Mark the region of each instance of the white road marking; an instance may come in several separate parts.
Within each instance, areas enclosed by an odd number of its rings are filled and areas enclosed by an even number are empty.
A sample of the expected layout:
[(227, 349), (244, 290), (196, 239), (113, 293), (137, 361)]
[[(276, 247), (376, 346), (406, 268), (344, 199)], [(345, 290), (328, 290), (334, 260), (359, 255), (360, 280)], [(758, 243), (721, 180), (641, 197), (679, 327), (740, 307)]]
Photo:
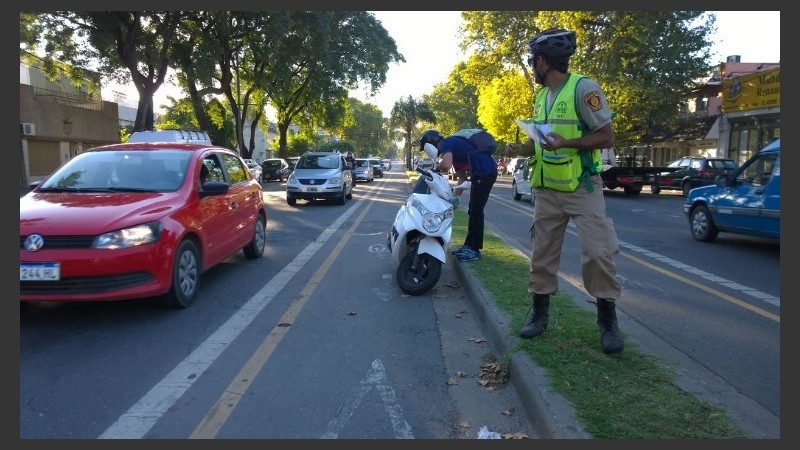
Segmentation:
[(360, 385), (353, 390), (353, 397), (346, 401), (338, 411), (335, 417), (329, 422), (327, 431), (319, 438), (326, 439), (336, 439), (347, 422), (371, 388), (375, 387), (382, 399), (388, 415), (392, 424), (396, 439), (414, 439), (411, 428), (404, 418), (402, 409), (396, 399), (395, 393), (390, 385), (384, 368), (380, 360), (376, 358), (364, 379), (360, 381)]
[[(757, 300), (765, 302), (775, 306), (780, 307), (780, 298), (747, 286), (742, 285), (707, 272), (695, 267), (680, 262), (659, 254), (625, 242), (620, 240), (619, 245), (629, 250), (654, 259), (675, 269), (703, 278), (707, 281), (740, 292)], [(489, 195), (497, 201), (527, 215), (533, 209), (518, 207), (519, 202), (513, 202), (503, 197), (498, 196), (494, 194)], [(495, 234), (500, 235), (497, 231), (497, 227), (487, 221), (487, 226), (492, 227)], [(575, 229), (574, 223), (569, 220), (568, 227)], [(574, 231), (570, 231), (574, 235), (578, 236)]]
[(666, 265), (678, 270), (683, 271), (702, 278), (708, 281), (742, 293), (758, 300), (766, 302), (775, 306), (780, 307), (780, 298), (734, 282), (670, 258), (623, 241), (619, 241), (619, 245), (629, 250), (654, 259)]
[(227, 321), (192, 352), (187, 358), (182, 361), (125, 413), (99, 436), (100, 439), (141, 439), (193, 384), (215, 360), (239, 335), (305, 265), (342, 225), (360, 206), (362, 202), (357, 202), (346, 211), (301, 252), (282, 270), (265, 285)]

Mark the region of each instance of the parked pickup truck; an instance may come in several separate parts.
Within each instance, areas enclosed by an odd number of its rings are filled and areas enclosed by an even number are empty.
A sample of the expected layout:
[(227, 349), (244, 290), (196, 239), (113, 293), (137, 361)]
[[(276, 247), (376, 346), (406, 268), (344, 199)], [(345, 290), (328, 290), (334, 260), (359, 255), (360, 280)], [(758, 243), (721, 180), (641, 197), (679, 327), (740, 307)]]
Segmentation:
[(633, 153), (617, 159), (613, 148), (602, 149), (602, 169), (601, 176), (604, 187), (610, 189), (622, 188), (626, 195), (638, 195), (644, 186), (650, 186), (652, 192), (657, 194), (659, 186), (659, 176), (676, 170), (676, 168), (666, 167), (651, 167), (646, 154), (638, 154), (635, 149)]
[(618, 188), (622, 188), (626, 195), (638, 195), (644, 186), (658, 186), (658, 177), (660, 173), (671, 171), (671, 168), (665, 167), (646, 167), (624, 166), (613, 166), (601, 172), (601, 177), (603, 181), (604, 187), (612, 190)]

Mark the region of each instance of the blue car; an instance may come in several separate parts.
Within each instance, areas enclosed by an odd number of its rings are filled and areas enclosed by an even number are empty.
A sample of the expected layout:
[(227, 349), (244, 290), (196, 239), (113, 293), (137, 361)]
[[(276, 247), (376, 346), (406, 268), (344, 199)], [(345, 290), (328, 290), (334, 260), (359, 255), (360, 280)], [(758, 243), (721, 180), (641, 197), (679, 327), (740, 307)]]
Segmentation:
[(777, 139), (759, 151), (733, 173), (719, 176), (714, 185), (695, 188), (690, 191), (683, 206), (684, 212), (689, 222), (691, 234), (697, 241), (708, 242), (714, 241), (720, 232), (733, 233), (770, 238), (780, 239), (780, 139)]

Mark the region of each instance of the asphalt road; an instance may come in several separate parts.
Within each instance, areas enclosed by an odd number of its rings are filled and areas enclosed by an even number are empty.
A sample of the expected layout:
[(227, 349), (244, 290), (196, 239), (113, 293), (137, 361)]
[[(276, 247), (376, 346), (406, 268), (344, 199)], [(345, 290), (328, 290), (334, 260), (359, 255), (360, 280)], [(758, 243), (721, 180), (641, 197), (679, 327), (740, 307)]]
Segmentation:
[[(264, 183), (270, 211), (266, 257), (252, 262), (236, 256), (203, 276), (199, 301), (186, 311), (163, 310), (155, 301), (35, 305), (20, 316), (20, 437), (24, 439), (98, 438), (336, 438), (341, 439), (476, 438), (481, 427), (510, 436), (537, 438), (588, 438), (574, 419), (570, 404), (548, 390), (546, 378), (530, 360), (519, 355), (512, 356), (510, 383), (491, 390), (482, 385), (484, 364), (511, 346), (516, 335), (469, 271), (469, 265), (450, 260), (436, 289), (422, 297), (405, 297), (393, 283), (384, 237), (408, 191), (405, 175), (398, 166), (383, 179), (357, 185), (354, 200), (342, 206), (320, 203), (286, 206), (283, 182)], [(718, 246), (700, 246), (687, 235), (683, 218), (674, 211), (681, 198), (666, 196), (629, 198), (611, 193), (605, 196), (623, 245), (617, 268), (625, 291), (618, 312), (621, 328), (643, 350), (666, 357), (676, 365), (679, 386), (728, 409), (736, 423), (759, 439), (780, 437), (780, 326), (769, 315), (780, 318), (779, 245), (739, 238), (724, 239)], [(507, 177), (500, 177), (487, 208), (488, 228), (527, 255), (531, 205), (513, 201)], [(580, 281), (573, 232), (567, 237), (560, 287), (589, 309)], [(742, 297), (747, 293), (761, 293), (758, 298)]]

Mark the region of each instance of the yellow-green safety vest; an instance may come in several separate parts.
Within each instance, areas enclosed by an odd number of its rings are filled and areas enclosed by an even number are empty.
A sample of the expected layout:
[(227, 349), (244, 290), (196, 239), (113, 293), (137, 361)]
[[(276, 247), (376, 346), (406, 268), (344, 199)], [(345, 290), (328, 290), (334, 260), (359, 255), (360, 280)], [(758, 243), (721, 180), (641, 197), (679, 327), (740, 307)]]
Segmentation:
[[(534, 142), (535, 147), (532, 173), (530, 181), (532, 188), (543, 187), (566, 192), (573, 192), (578, 188), (582, 179), (586, 180), (586, 189), (591, 192), (592, 186), (588, 179), (589, 175), (599, 174), (601, 166), (601, 149), (583, 151), (573, 148), (560, 148), (554, 151), (545, 151), (538, 143)], [(551, 130), (567, 139), (580, 138), (588, 128), (579, 118), (575, 94), (578, 82), (585, 76), (569, 73), (567, 79), (557, 94), (552, 106), (548, 111), (546, 104), (549, 88), (544, 88), (539, 91), (534, 103), (533, 121), (535, 125), (549, 124)]]

